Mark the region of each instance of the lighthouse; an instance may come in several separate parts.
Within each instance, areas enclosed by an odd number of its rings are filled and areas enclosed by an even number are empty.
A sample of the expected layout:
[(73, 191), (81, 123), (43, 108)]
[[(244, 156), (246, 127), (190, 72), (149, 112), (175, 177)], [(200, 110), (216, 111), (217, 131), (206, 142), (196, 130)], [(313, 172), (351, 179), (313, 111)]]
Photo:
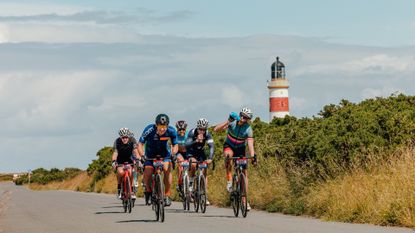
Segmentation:
[(271, 66), (271, 79), (268, 83), (269, 95), (269, 112), (270, 122), (275, 117), (279, 118), (283, 118), (287, 115), (289, 115), (289, 100), (288, 91), (289, 85), (288, 81), (285, 76), (285, 67), (283, 63), (279, 59), (279, 57), (277, 57), (275, 62)]

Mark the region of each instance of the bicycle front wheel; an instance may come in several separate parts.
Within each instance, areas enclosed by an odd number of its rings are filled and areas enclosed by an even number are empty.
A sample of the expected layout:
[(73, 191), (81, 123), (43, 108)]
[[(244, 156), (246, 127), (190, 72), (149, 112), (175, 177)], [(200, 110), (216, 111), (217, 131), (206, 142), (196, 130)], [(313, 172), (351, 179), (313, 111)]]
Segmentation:
[(126, 196), (126, 200), (128, 212), (131, 213), (132, 209), (132, 200), (131, 196), (132, 192), (131, 187), (130, 178), (128, 175), (125, 180), (126, 180), (126, 185), (125, 183), (126, 190), (125, 194)]
[(190, 208), (190, 200), (189, 183), (189, 178), (186, 174), (183, 179), (183, 188), (182, 193), (183, 191), (183, 208), (188, 211)]
[(238, 180), (236, 175), (233, 176), (232, 185), (232, 191), (230, 195), (231, 195), (231, 203), (234, 213), (235, 217), (238, 217), (239, 213), (239, 195)]
[(204, 175), (200, 175), (199, 182), (199, 200), (201, 212), (204, 213), (206, 212), (206, 203), (207, 197), (206, 182), (205, 177)]
[(241, 213), (243, 217), (246, 217), (247, 215), (248, 196), (247, 187), (247, 180), (245, 174), (241, 173), (240, 175), (239, 182), (239, 187), (240, 205)]
[(193, 182), (193, 196), (194, 208), (195, 212), (198, 212), (199, 210), (199, 181), (197, 180)]
[(157, 204), (159, 208), (158, 215), (158, 220), (161, 220), (159, 221), (164, 222), (165, 217), (164, 204), (164, 185), (162, 180), (162, 176), (159, 174), (157, 174), (156, 177), (156, 182)]

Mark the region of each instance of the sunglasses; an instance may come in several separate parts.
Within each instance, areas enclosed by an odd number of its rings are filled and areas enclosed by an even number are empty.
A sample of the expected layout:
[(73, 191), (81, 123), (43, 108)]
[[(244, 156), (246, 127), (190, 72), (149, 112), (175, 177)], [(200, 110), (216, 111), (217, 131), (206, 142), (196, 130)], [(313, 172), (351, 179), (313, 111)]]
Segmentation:
[(157, 125), (157, 129), (167, 129), (167, 125)]
[(198, 128), (199, 131), (206, 131), (206, 128)]
[(130, 137), (126, 136), (124, 136), (120, 138), (124, 139), (128, 139)]
[(181, 128), (176, 131), (185, 131), (187, 129)]
[(251, 119), (247, 117), (242, 115), (241, 118), (242, 119), (249, 120)]

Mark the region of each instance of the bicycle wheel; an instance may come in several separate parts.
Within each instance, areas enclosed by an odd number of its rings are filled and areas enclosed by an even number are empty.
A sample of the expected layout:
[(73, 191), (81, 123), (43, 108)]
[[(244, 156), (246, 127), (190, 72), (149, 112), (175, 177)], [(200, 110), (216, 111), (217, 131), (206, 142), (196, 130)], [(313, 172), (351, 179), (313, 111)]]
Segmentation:
[(200, 182), (199, 187), (199, 200), (201, 212), (204, 213), (206, 212), (206, 202), (207, 198), (206, 185), (206, 181), (204, 176), (203, 173), (200, 177), (199, 182)]
[(241, 173), (239, 177), (239, 187), (240, 205), (241, 213), (243, 217), (246, 217), (247, 215), (247, 206), (248, 202), (247, 187), (247, 180), (245, 174)]
[(183, 178), (183, 191), (182, 189), (183, 195), (183, 206), (184, 210), (189, 210), (190, 208), (190, 200), (189, 183), (189, 178), (186, 174)]
[(238, 217), (239, 213), (239, 195), (238, 190), (239, 190), (237, 186), (238, 186), (238, 182), (236, 174), (235, 176), (234, 174), (232, 184), (231, 201), (231, 205), (232, 205), (235, 217)]
[(159, 221), (160, 214), (159, 216), (160, 208), (160, 206), (158, 200), (158, 188), (159, 186), (157, 182), (158, 182), (155, 176), (153, 176), (152, 185), (153, 189), (152, 190), (152, 194), (150, 198), (151, 200), (152, 205), (152, 209), (155, 211), (156, 221)]
[(193, 196), (194, 208), (195, 212), (198, 212), (199, 208), (199, 189), (198, 185), (199, 181), (197, 180), (193, 182)]
[(161, 175), (157, 173), (156, 177), (156, 181), (157, 199), (157, 204), (159, 207), (159, 213), (158, 211), (159, 216), (159, 220), (162, 222), (164, 222), (165, 217), (164, 206), (164, 186)]
[(131, 191), (131, 187), (130, 178), (128, 175), (125, 180), (126, 180), (126, 185), (125, 183), (126, 190), (125, 194), (127, 205), (128, 212), (131, 213), (132, 209), (132, 204)]
[(124, 211), (126, 213), (128, 208), (127, 203), (125, 197), (125, 193), (124, 186), (125, 188), (124, 180), (124, 178), (121, 183), (120, 189), (121, 195), (121, 199)]

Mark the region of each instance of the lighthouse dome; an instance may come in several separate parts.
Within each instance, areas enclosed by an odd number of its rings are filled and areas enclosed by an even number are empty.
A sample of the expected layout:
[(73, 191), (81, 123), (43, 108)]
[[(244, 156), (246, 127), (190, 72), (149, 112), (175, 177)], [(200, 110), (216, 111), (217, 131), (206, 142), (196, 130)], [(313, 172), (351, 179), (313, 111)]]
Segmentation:
[(276, 57), (276, 61), (271, 65), (271, 77), (272, 79), (279, 78), (285, 78), (285, 66), (279, 59), (279, 57)]

